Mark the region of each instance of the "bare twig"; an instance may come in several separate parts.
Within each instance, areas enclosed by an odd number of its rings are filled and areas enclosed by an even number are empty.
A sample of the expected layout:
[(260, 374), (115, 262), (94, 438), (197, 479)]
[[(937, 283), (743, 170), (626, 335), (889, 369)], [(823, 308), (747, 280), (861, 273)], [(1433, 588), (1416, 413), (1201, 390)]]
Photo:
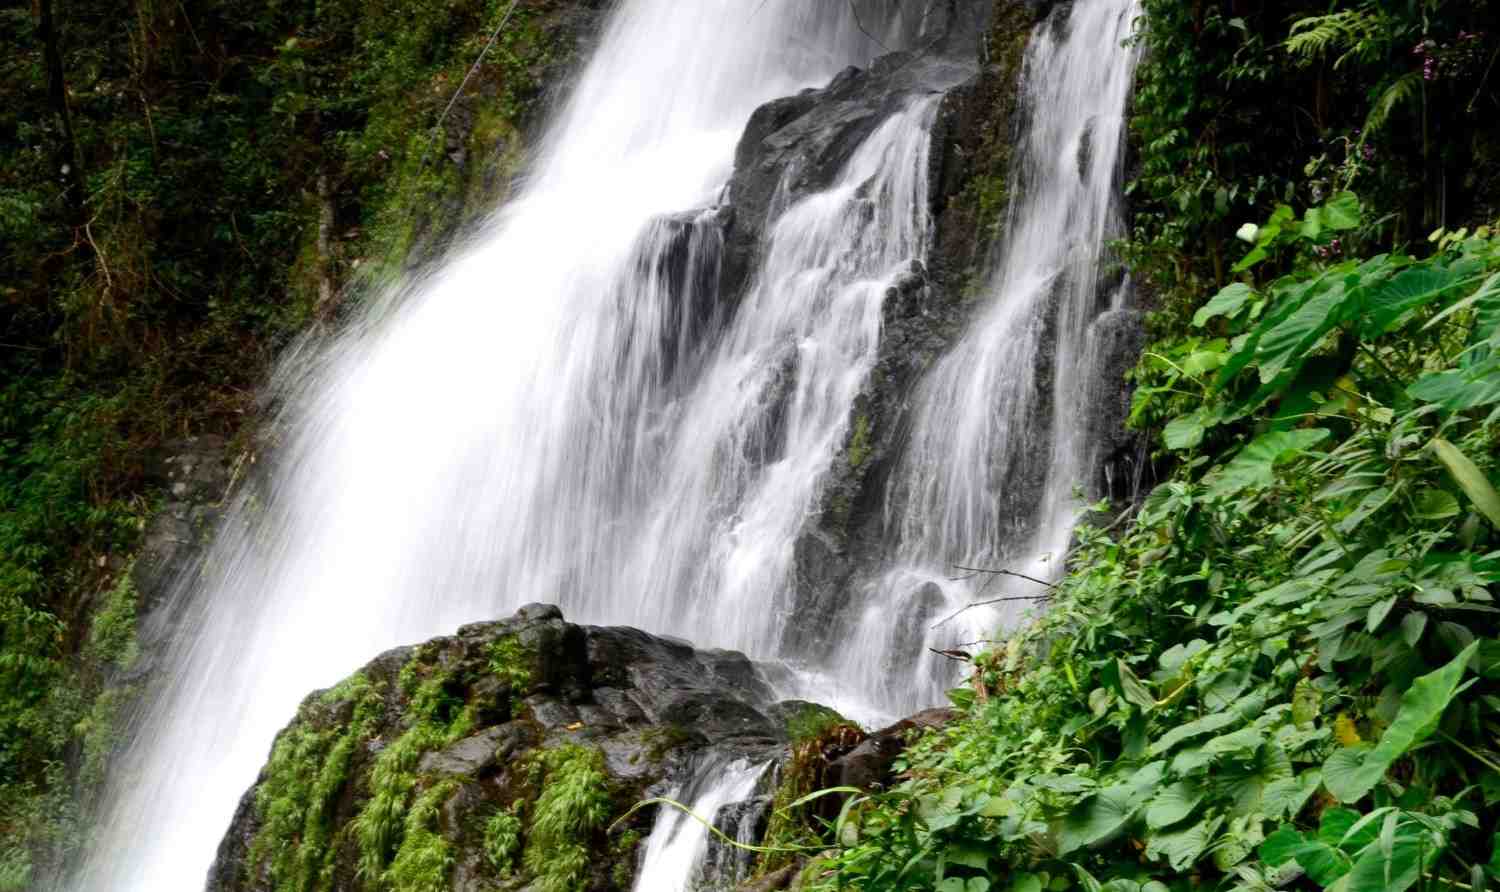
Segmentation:
[(953, 569), (968, 571), (974, 574), (985, 574), (1009, 576), (1026, 580), (1050, 588), (1056, 584), (1032, 576), (1007, 569), (996, 569), (969, 567), (955, 564)]
[(849, 0), (849, 8), (854, 20), (856, 27), (869, 39), (887, 53), (891, 52), (890, 48), (877, 38), (866, 28), (861, 19), (855, 0)]
[(506, 13), (492, 33), (489, 40), (461, 82), (454, 94), (434, 125), (435, 130), (439, 128), (473, 76), (479, 69), (486, 55), (493, 46), (518, 5), (519, 0), (513, 0)]
[(943, 657), (947, 659), (959, 662), (972, 662), (971, 655), (955, 650), (939, 650), (931, 647), (927, 648), (930, 652)]
[(973, 602), (968, 604), (929, 627), (935, 629), (945, 624), (965, 612), (973, 608), (1001, 603), (1016, 602), (1032, 602), (1049, 600), (1050, 594), (1029, 596), (1010, 596)]
[(96, 243), (91, 231), (92, 219), (84, 224), (83, 229), (87, 239), (98, 260), (104, 276), (106, 288), (106, 293), (112, 292), (113, 288), (112, 277), (105, 256)]

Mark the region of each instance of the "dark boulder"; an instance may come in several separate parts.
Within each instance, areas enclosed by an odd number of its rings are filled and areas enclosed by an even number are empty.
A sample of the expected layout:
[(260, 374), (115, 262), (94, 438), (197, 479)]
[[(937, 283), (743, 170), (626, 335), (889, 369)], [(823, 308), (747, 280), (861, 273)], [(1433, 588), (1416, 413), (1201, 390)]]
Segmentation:
[[(627, 628), (584, 627), (571, 624), (551, 605), (527, 605), (509, 620), (464, 626), (457, 635), (387, 652), (337, 687), (309, 696), (277, 741), (256, 785), (243, 797), (208, 879), (211, 892), (271, 891), (312, 875), (323, 878), (316, 888), (375, 889), (414, 877), (452, 889), (518, 889), (567, 871), (567, 888), (596, 890), (625, 888), (637, 867), (638, 845), (650, 829), (649, 812), (636, 813), (612, 833), (607, 829), (640, 800), (683, 784), (704, 764), (736, 759), (768, 762), (787, 741), (786, 725), (755, 665), (739, 653), (708, 650)], [(737, 835), (756, 836), (766, 820), (763, 798), (726, 809), (719, 819)], [(560, 808), (583, 823), (562, 839), (548, 827)]]

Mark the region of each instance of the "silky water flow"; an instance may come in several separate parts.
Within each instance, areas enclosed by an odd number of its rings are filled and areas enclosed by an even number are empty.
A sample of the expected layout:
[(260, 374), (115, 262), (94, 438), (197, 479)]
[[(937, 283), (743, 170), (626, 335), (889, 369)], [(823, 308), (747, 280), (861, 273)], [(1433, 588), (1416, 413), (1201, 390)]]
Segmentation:
[[(178, 617), (163, 690), (134, 721), (140, 731), (116, 772), (102, 823), (71, 889), (137, 892), (199, 889), (236, 804), (303, 695), (340, 679), (377, 653), (539, 600), (557, 602), (574, 621), (620, 623), (776, 659), (792, 581), (792, 549), (847, 434), (851, 406), (875, 361), (886, 289), (927, 248), (930, 144), (938, 97), (913, 99), (868, 136), (829, 189), (779, 204), (745, 297), (727, 319), (711, 295), (723, 242), (711, 209), (730, 175), (735, 145), (752, 110), (920, 36), (919, 4), (633, 0), (618, 6), (574, 93), (551, 125), (523, 191), (432, 272), (366, 297), (364, 314), (331, 342), (306, 345), (285, 360), (274, 384), (282, 408), (272, 469), (232, 503), (200, 575), (184, 577), (163, 614)], [(964, 601), (976, 586), (949, 581), (953, 565), (1059, 553), (1075, 514), (1070, 488), (1088, 459), (1086, 436), (1065, 408), (1079, 390), (1089, 323), (1103, 306), (1096, 283), (1103, 243), (1115, 222), (1118, 145), (1133, 56), (1125, 47), (1134, 0), (1078, 0), (1068, 21), (1038, 29), (1025, 70), (1027, 121), (1009, 223), (985, 311), (914, 396), (913, 434), (888, 496), (886, 535), (895, 561), (854, 593), (867, 607), (842, 660), (827, 669), (855, 713), (884, 716), (940, 699), (942, 671), (910, 661), (928, 642), (890, 636), (878, 618), (930, 582), (949, 604)], [(700, 888), (708, 834), (696, 821), (662, 812), (636, 888), (648, 891)], [(706, 816), (752, 793), (766, 766), (730, 761), (712, 765), (683, 787)], [(1044, 481), (1029, 517), (1017, 509), (1006, 487), (1029, 474)], [(958, 627), (986, 631), (1001, 617), (974, 611)]]

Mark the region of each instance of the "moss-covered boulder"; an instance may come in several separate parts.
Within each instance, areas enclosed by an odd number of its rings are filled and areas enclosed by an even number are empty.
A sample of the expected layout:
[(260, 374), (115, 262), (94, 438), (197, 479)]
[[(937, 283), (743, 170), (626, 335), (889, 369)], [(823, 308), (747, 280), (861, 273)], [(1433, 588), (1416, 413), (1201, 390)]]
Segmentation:
[(741, 653), (707, 650), (626, 628), (583, 627), (567, 623), (555, 607), (531, 604), (506, 621), (464, 626), (456, 635), (388, 652), (332, 689), (310, 695), (275, 741), (269, 761), (241, 802), (209, 876), (210, 892), (313, 890), (600, 890), (629, 888), (639, 862), (639, 844), (650, 831), (651, 812), (640, 812), (609, 830), (639, 800), (674, 789), (703, 761), (740, 756), (769, 761), (787, 744), (788, 727), (755, 666)]

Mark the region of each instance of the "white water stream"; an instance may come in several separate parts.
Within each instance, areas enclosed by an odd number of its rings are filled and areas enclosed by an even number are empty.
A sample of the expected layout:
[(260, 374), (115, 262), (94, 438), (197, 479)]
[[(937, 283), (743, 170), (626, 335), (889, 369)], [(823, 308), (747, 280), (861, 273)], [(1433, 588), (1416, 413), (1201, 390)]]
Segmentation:
[[(619, 6), (576, 91), (551, 127), (527, 188), (435, 273), (383, 296), (339, 339), (288, 360), (279, 378), (284, 438), (267, 485), (232, 507), (198, 590), (176, 593), (188, 615), (170, 659), (170, 686), (141, 721), (146, 730), (116, 773), (115, 795), (74, 890), (198, 890), (236, 804), (303, 695), (341, 679), (380, 651), (502, 615), (527, 601), (559, 602), (571, 621), (628, 624), (773, 659), (792, 588), (792, 550), (847, 433), (851, 406), (875, 361), (887, 286), (928, 244), (929, 151), (936, 97), (901, 108), (859, 146), (829, 189), (782, 205), (746, 294), (732, 318), (714, 309), (721, 237), (708, 212), (730, 175), (734, 148), (751, 110), (920, 37), (919, 2), (862, 0), (860, 21), (842, 1), (632, 0)], [(887, 526), (899, 566), (866, 586), (868, 611), (832, 674), (858, 704), (889, 713), (937, 701), (944, 673), (922, 663), (920, 677), (890, 677), (891, 660), (924, 643), (888, 634), (913, 587), (934, 579), (952, 603), (974, 590), (948, 581), (949, 563), (996, 561), (1063, 547), (1074, 512), (1068, 493), (1088, 457), (1073, 418), (1086, 328), (1101, 304), (1094, 290), (1102, 244), (1113, 223), (1120, 120), (1132, 68), (1124, 40), (1134, 0), (1078, 0), (1068, 29), (1039, 35), (1026, 68), (1030, 126), (1014, 186), (1017, 194), (988, 309), (915, 396), (914, 431), (894, 488)], [(652, 838), (640, 890), (688, 889), (705, 844), (701, 828), (663, 822)], [(1046, 494), (1026, 522), (1006, 523), (1006, 463), (1043, 450)], [(760, 772), (742, 765), (704, 783), (704, 810), (747, 796)], [(1032, 383), (1055, 328), (1050, 394)], [(975, 611), (961, 626), (986, 632), (998, 617)], [(1050, 413), (1049, 434), (1026, 438), (1036, 412)]]
[(957, 345), (929, 372), (913, 399), (912, 433), (887, 495), (886, 539), (893, 564), (870, 580), (864, 592), (865, 614), (852, 646), (844, 648), (841, 676), (878, 680), (877, 700), (902, 713), (941, 702), (943, 685), (952, 675), (925, 645), (942, 648), (981, 640), (1025, 611), (1023, 600), (963, 612), (934, 631), (891, 622), (891, 616), (922, 616), (918, 599), (925, 595), (938, 604), (926, 613), (936, 622), (976, 599), (1040, 596), (1046, 587), (1015, 576), (995, 577), (958, 568), (1008, 569), (1042, 581), (1057, 578), (1080, 504), (1073, 493), (1090, 478), (1091, 448), (1086, 432), (1089, 328), (1105, 308), (1127, 295), (1100, 293), (1101, 264), (1107, 239), (1121, 235), (1119, 184), (1125, 108), (1133, 80), (1135, 50), (1125, 46), (1139, 11), (1137, 0), (1077, 0), (1070, 15), (1038, 28), (1028, 48), (1022, 86), (1024, 126), (1008, 186), (1013, 196), (988, 291), (988, 304)]

